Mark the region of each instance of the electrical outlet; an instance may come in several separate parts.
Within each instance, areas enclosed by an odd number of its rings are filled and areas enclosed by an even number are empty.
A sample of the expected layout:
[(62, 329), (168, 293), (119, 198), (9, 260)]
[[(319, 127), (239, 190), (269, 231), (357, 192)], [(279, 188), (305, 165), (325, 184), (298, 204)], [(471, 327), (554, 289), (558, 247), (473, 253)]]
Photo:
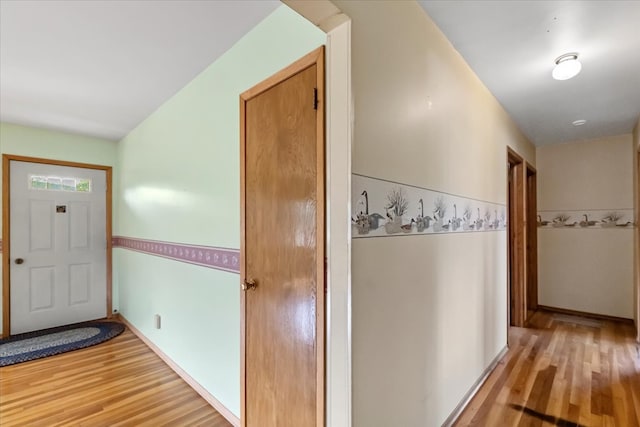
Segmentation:
[(155, 327), (157, 329), (161, 329), (161, 316), (158, 314), (157, 313), (154, 317)]

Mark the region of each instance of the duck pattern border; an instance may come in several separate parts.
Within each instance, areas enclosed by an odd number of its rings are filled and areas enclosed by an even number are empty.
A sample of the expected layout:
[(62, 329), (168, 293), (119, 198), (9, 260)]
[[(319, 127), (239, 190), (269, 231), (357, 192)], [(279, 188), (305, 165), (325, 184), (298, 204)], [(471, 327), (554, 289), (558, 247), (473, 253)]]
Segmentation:
[(597, 228), (616, 229), (634, 228), (635, 224), (633, 223), (634, 215), (634, 209), (629, 209), (587, 210), (538, 211), (537, 224), (539, 228), (568, 229), (593, 229)]
[(115, 236), (111, 239), (113, 248), (125, 249), (201, 266), (239, 274), (239, 263), (240, 255), (239, 250), (235, 249), (193, 245), (160, 241), (139, 239), (120, 236)]
[(424, 188), (352, 173), (352, 195), (351, 206), (352, 238), (360, 238), (449, 233), (499, 231), (507, 230), (506, 205), (458, 196)]

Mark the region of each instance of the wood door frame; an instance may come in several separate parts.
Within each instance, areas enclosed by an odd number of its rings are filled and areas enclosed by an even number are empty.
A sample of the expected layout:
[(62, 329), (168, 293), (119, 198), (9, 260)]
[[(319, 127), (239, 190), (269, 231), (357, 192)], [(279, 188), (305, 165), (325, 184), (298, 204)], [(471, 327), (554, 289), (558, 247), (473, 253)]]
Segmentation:
[[(321, 46), (280, 71), (244, 92), (240, 96), (240, 206), (241, 210), (240, 263), (240, 285), (246, 279), (246, 181), (245, 177), (246, 169), (246, 103), (251, 99), (313, 65), (317, 65), (317, 72), (318, 112), (316, 116), (317, 176), (317, 243), (316, 332), (317, 365), (316, 376), (316, 427), (324, 426), (325, 412), (325, 297), (326, 288), (325, 267), (325, 131), (325, 102), (324, 61), (325, 47)], [(245, 319), (246, 301), (245, 292), (241, 292), (240, 320), (241, 334), (241, 379), (241, 414), (240, 418), (242, 427), (246, 427), (246, 326)]]
[(526, 201), (526, 229), (525, 238), (526, 244), (525, 248), (526, 256), (526, 262), (525, 266), (526, 274), (526, 278), (525, 282), (526, 286), (526, 323), (530, 320), (529, 312), (537, 310), (538, 304), (538, 285), (537, 226), (537, 170), (529, 163), (525, 161), (526, 184), (525, 188), (526, 192), (525, 203)]
[[(524, 159), (508, 146), (507, 148), (507, 157), (508, 171), (511, 175), (511, 187), (507, 182), (507, 193), (509, 225), (507, 234), (508, 244), (507, 264), (508, 284), (508, 326), (524, 327), (526, 320), (526, 286), (525, 265), (526, 261), (525, 254), (525, 235), (526, 225), (524, 221), (525, 213), (525, 192), (526, 172)], [(516, 284), (512, 283), (514, 276)]]
[(635, 192), (636, 190), (635, 199), (635, 235), (636, 233), (635, 242), (635, 273), (635, 299), (636, 321), (636, 341), (640, 344), (640, 144), (636, 150), (636, 175)]
[(2, 199), (3, 203), (2, 218), (2, 240), (3, 244), (2, 257), (3, 266), (2, 285), (2, 303), (3, 315), (2, 337), (8, 337), (10, 333), (10, 312), (11, 308), (10, 299), (10, 182), (10, 161), (18, 161), (59, 166), (72, 167), (105, 171), (106, 185), (106, 284), (106, 318), (112, 317), (112, 167), (108, 166), (59, 160), (39, 158), (8, 154), (2, 154)]

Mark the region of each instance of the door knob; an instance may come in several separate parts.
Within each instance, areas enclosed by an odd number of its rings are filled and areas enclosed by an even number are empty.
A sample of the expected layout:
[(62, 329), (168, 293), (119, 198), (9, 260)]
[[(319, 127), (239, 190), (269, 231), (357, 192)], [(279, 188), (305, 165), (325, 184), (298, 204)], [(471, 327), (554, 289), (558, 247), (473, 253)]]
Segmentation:
[(243, 291), (254, 289), (257, 287), (257, 284), (255, 280), (251, 279), (247, 280), (244, 280), (242, 283), (241, 287)]
[(15, 263), (19, 265), (24, 263), (24, 259), (20, 258), (16, 258), (18, 259), (15, 259)]

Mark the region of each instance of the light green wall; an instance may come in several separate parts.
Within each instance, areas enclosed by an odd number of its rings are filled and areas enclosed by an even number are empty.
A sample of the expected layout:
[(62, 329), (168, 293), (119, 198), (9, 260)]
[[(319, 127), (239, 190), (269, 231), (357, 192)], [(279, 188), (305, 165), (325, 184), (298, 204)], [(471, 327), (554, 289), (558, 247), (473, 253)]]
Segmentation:
[[(114, 234), (131, 237), (235, 248), (239, 248), (239, 94), (326, 42), (326, 35), (286, 6), (281, 6), (214, 63), (156, 111), (118, 144), (118, 159), (120, 183), (118, 221)], [(233, 413), (240, 414), (240, 332), (239, 275), (190, 265), (124, 250), (115, 250), (114, 255), (116, 279), (119, 284), (121, 313)], [(162, 330), (153, 329), (154, 314), (162, 315)]]
[(111, 166), (115, 165), (117, 142), (104, 139), (56, 131), (24, 126), (2, 122), (0, 126), (0, 151), (4, 154), (9, 154), (96, 164)]
[[(117, 155), (117, 143), (109, 140), (29, 127), (6, 123), (0, 123), (0, 153), (58, 160), (62, 160), (110, 166), (115, 166)], [(114, 285), (113, 294), (114, 309), (118, 307), (118, 298), (117, 287)], [(1, 310), (2, 303), (0, 294), (0, 328), (2, 327)], [(117, 179), (114, 167), (114, 188)], [(2, 174), (0, 170), (0, 182), (2, 179)], [(3, 268), (0, 264), (0, 275)]]

